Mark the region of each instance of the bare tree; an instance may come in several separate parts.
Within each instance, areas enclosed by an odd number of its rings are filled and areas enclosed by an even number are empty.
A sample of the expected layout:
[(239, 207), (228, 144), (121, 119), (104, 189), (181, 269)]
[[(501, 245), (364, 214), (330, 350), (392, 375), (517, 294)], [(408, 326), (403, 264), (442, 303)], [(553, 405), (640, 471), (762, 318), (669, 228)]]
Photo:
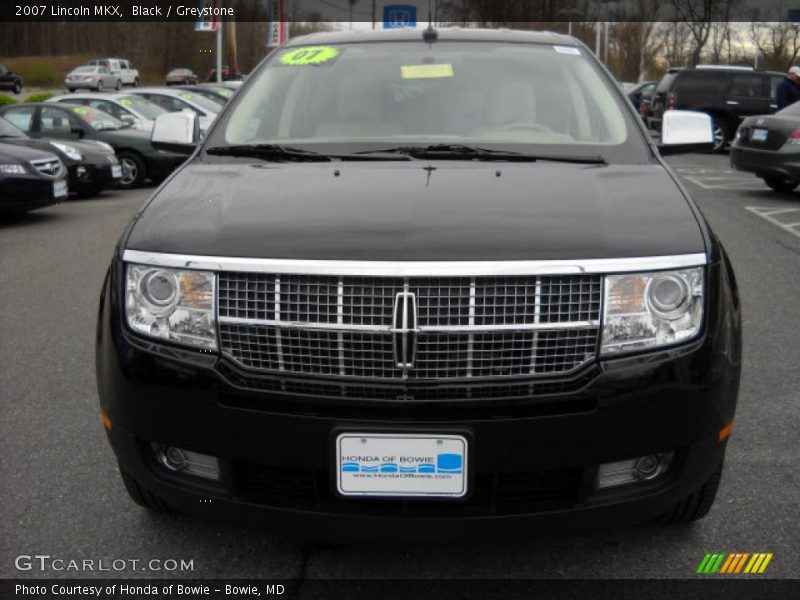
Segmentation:
[(695, 65), (699, 63), (703, 52), (709, 41), (715, 22), (722, 23), (727, 23), (732, 13), (739, 3), (739, 0), (671, 0), (675, 15), (688, 29), (691, 36), (692, 44), (688, 59), (689, 65)]

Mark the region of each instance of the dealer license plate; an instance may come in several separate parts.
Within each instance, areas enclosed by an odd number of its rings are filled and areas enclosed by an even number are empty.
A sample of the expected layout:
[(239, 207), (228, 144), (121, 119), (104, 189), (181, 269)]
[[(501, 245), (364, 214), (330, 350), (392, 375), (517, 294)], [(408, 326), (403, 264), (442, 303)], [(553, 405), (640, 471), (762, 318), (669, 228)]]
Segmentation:
[(113, 165), (111, 169), (112, 177), (114, 179), (118, 179), (122, 177), (122, 169), (120, 165)]
[(753, 128), (751, 135), (751, 140), (757, 142), (763, 142), (767, 140), (768, 134), (768, 129)]
[(467, 492), (467, 440), (463, 436), (447, 434), (401, 434), (345, 433), (336, 438), (336, 456), (337, 490), (342, 496), (439, 497), (464, 497)]
[(68, 194), (67, 180), (60, 180), (53, 182), (53, 194), (55, 198), (59, 198), (66, 197)]

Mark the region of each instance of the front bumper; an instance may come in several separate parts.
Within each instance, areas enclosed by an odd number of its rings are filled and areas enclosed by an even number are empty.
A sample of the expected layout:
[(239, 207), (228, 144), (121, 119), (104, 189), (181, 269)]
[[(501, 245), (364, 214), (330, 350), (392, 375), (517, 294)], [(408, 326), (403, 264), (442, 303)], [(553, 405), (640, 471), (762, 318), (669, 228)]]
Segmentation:
[[(94, 193), (116, 185), (120, 179), (114, 179), (112, 173), (112, 165), (106, 161), (94, 163), (83, 162), (70, 165), (68, 169), (69, 175), (69, 190), (80, 193)], [(84, 172), (82, 175), (78, 173), (79, 167), (84, 167)]]
[[(257, 390), (255, 382), (235, 377), (236, 368), (211, 355), (162, 346), (133, 337), (121, 324), (121, 262), (113, 261), (101, 301), (98, 327), (97, 370), (101, 407), (112, 423), (108, 436), (122, 469), (173, 507), (192, 514), (212, 516), (311, 537), (336, 539), (403, 538), (450, 539), (556, 533), (638, 523), (654, 518), (700, 487), (719, 464), (726, 449), (718, 434), (733, 418), (739, 386), (740, 344), (738, 301), (725, 269), (710, 265), (706, 332), (690, 345), (650, 354), (605, 361), (574, 377), (581, 384), (514, 402), (502, 399), (481, 402), (462, 400), (433, 402), (357, 401), (288, 393), (288, 386), (271, 391)], [(454, 501), (340, 498), (334, 491), (333, 442), (336, 432), (366, 430), (464, 434), (470, 441), (472, 473), (468, 498)], [(669, 451), (676, 456), (669, 470), (659, 479), (605, 491), (595, 489), (598, 464)], [(222, 483), (210, 482), (166, 471), (154, 458), (151, 443), (171, 445), (221, 458)]]
[(734, 144), (730, 151), (730, 163), (736, 170), (751, 172), (760, 177), (783, 177), (800, 181), (800, 152), (794, 149), (787, 151), (782, 149), (777, 151), (749, 148)]
[(54, 180), (31, 176), (22, 176), (18, 177), (4, 177), (0, 182), (0, 212), (25, 212), (58, 203), (59, 199), (54, 196)]

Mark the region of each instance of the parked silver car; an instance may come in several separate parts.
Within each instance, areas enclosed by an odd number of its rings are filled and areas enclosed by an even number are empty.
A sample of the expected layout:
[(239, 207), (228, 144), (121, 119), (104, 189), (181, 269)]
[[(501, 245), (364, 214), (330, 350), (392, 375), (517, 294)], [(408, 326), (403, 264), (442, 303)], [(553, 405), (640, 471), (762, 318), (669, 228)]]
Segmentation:
[(84, 105), (100, 110), (124, 122), (131, 124), (133, 128), (150, 132), (153, 128), (155, 119), (162, 114), (166, 114), (166, 110), (142, 97), (124, 92), (111, 94), (106, 93), (85, 92), (74, 94), (56, 96), (46, 101)]
[(119, 91), (122, 86), (122, 81), (118, 76), (113, 74), (104, 66), (81, 66), (68, 73), (65, 79), (65, 85), (68, 91), (72, 92), (78, 89), (89, 89), (99, 91), (114, 89)]

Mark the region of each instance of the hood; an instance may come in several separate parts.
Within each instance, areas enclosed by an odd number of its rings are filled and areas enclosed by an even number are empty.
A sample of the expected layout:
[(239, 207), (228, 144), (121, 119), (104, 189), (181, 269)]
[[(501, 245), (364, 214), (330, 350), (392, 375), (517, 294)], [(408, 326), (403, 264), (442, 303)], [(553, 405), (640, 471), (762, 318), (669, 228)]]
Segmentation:
[(363, 260), (500, 260), (579, 259), (672, 255), (704, 252), (701, 228), (688, 203), (667, 171), (660, 164), (603, 166), (554, 163), (395, 162), (321, 163), (204, 163), (196, 160), (181, 170), (143, 210), (128, 239), (127, 248), (162, 253), (268, 258)]
[(0, 143), (0, 160), (7, 162), (28, 162), (32, 160), (43, 159), (50, 159), (57, 158), (57, 153), (54, 151), (44, 151), (26, 144), (8, 143), (5, 140)]
[[(25, 138), (2, 139), (6, 143), (33, 148), (56, 155), (67, 165), (80, 164), (80, 162), (93, 162), (107, 160), (105, 157), (110, 154), (105, 150), (94, 144), (69, 140), (33, 138)], [(70, 158), (59, 149), (52, 145), (50, 141), (53, 141), (73, 147), (83, 155), (83, 161), (77, 161)]]

